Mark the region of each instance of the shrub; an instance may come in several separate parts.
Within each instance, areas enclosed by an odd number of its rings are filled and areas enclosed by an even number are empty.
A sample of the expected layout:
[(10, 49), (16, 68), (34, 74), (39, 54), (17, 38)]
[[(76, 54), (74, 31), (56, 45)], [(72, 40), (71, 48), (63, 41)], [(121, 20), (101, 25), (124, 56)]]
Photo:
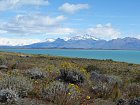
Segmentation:
[(95, 99), (94, 102), (95, 103), (91, 105), (117, 105), (113, 102), (111, 101), (113, 100), (105, 100), (98, 98), (100, 99)]
[(2, 89), (6, 88), (11, 89), (16, 91), (20, 97), (26, 97), (31, 90), (33, 89), (32, 84), (32, 82), (24, 77), (22, 76), (16, 76), (18, 77), (12, 76), (5, 76), (4, 79), (3, 77), (1, 81), (0, 79), (0, 89)]
[(106, 83), (105, 82), (107, 83), (108, 81), (108, 77), (102, 74), (100, 74), (94, 71), (95, 72), (91, 72), (91, 79), (93, 82), (98, 84), (98, 82)]
[(137, 74), (137, 75), (133, 77), (132, 82), (140, 83), (140, 74)]
[(140, 96), (140, 84), (136, 83), (131, 83), (133, 84), (129, 84), (126, 89), (126, 92), (128, 96), (128, 98), (132, 98), (130, 99), (135, 98)]
[(49, 84), (49, 85), (45, 90), (43, 89), (42, 95), (44, 99), (46, 99), (50, 101), (54, 101), (59, 95), (66, 94), (68, 90), (67, 91), (66, 85), (63, 84), (63, 83), (56, 81), (58, 82), (53, 82)]
[(68, 88), (67, 86), (68, 90), (68, 95), (69, 93), (70, 97), (75, 98), (78, 96), (80, 96), (81, 92), (81, 90), (79, 86), (74, 84), (70, 84), (72, 83), (68, 84)]
[(86, 72), (98, 71), (99, 71), (101, 70), (97, 67), (93, 65), (88, 65), (85, 69), (88, 71)]
[(60, 75), (60, 70), (56, 67), (53, 65), (47, 65), (46, 69), (45, 69), (47, 73), (47, 81), (50, 82), (48, 81), (53, 81), (57, 79), (58, 77), (59, 79), (58, 75)]
[(139, 98), (135, 98), (130, 100), (126, 99), (125, 100), (123, 99), (119, 99), (116, 104), (119, 105), (140, 105), (140, 96)]
[(59, 73), (59, 69), (53, 65), (47, 65), (46, 70), (46, 71), (50, 72), (54, 72)]
[(98, 84), (98, 82), (110, 84), (111, 85), (112, 84), (113, 85), (117, 83), (120, 85), (118, 86), (122, 85), (122, 81), (120, 77), (112, 75), (108, 75), (100, 74), (99, 73), (94, 71), (95, 72), (91, 72), (91, 77), (90, 77), (93, 82), (97, 84)]
[(46, 103), (42, 101), (42, 100), (33, 99), (27, 98), (19, 98), (17, 102), (17, 105), (53, 105), (51, 104), (47, 104), (49, 103), (45, 104)]
[(0, 65), (6, 65), (7, 63), (7, 62), (6, 58), (2, 57), (0, 57)]
[(128, 105), (128, 101), (127, 101), (124, 99), (120, 99), (116, 101), (116, 105)]
[(92, 91), (95, 95), (95, 97), (107, 99), (109, 98), (113, 98), (115, 100), (120, 97), (120, 91), (119, 87), (121, 79), (115, 76), (109, 76), (97, 73), (98, 72), (92, 72), (91, 75), (91, 79), (94, 85), (93, 87), (92, 85)]
[(108, 83), (113, 85), (117, 83), (118, 83), (118, 84), (120, 87), (123, 83), (122, 79), (120, 77), (112, 75), (108, 76), (110, 75), (107, 75), (108, 79)]
[(75, 67), (75, 64), (74, 63), (64, 62), (60, 65), (62, 67), (60, 68), (66, 69)]
[(112, 97), (115, 102), (118, 98), (122, 97), (121, 96), (121, 92), (119, 88), (118, 83), (116, 83), (113, 88), (112, 93)]
[(68, 86), (63, 83), (58, 81), (53, 81), (55, 82), (50, 83), (46, 89), (43, 89), (42, 95), (44, 99), (48, 100), (49, 101), (55, 103), (53, 104), (62, 105), (78, 105), (80, 104), (80, 100), (78, 99), (78, 95), (74, 94), (76, 93), (74, 89), (67, 87)]
[(0, 103), (2, 103), (6, 105), (11, 105), (16, 103), (18, 98), (18, 97), (15, 91), (14, 91), (10, 89), (4, 89), (0, 90)]
[(112, 87), (111, 86), (107, 84), (100, 83), (97, 85), (92, 87), (92, 91), (96, 99), (97, 98), (101, 98), (106, 99), (110, 98), (112, 93), (111, 94), (112, 90)]
[(132, 100), (131, 100), (129, 105), (140, 105), (140, 97)]
[(60, 69), (60, 79), (64, 81), (64, 82), (71, 83), (75, 84), (84, 83), (85, 79), (85, 75), (83, 73), (76, 69), (77, 70), (73, 69)]
[(34, 69), (29, 69), (26, 73), (26, 75), (30, 77), (32, 79), (42, 79), (46, 77), (46, 73), (43, 71), (37, 68), (32, 68)]
[(0, 65), (0, 71), (4, 71), (7, 72), (8, 70), (8, 66), (4, 65)]

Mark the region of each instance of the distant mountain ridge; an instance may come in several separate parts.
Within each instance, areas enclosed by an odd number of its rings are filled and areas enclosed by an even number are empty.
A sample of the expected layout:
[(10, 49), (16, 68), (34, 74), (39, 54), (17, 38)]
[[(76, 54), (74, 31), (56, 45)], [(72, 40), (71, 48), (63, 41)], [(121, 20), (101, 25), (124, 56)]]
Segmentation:
[(64, 39), (59, 38), (55, 39), (49, 39), (51, 38), (44, 40), (46, 41), (41, 42), (28, 45), (20, 46), (0, 46), (0, 48), (64, 48), (69, 49), (73, 48), (78, 49), (125, 49), (136, 50), (140, 50), (140, 39), (129, 37), (113, 39), (108, 41), (106, 40), (102, 40), (95, 37), (91, 35), (86, 34), (82, 36), (65, 37)]
[[(62, 39), (66, 41), (71, 40), (85, 40), (90, 39), (95, 40), (99, 40), (99, 39), (94, 37), (94, 36), (87, 34), (83, 35), (82, 36), (80, 35), (69, 37), (65, 37)], [(50, 38), (45, 40), (48, 42), (53, 42), (57, 39), (53, 39)]]
[(92, 37), (91, 37), (88, 35), (83, 35), (85, 36), (78, 37), (78, 36), (70, 38), (64, 39), (58, 38), (54, 40), (50, 39), (50, 42), (48, 39), (47, 41), (33, 44), (24, 46), (21, 47), (26, 48), (68, 48), (66, 49), (73, 48), (90, 49), (125, 49), (136, 50), (140, 50), (140, 39), (128, 37), (124, 38), (120, 38), (114, 39), (108, 41), (99, 39)]

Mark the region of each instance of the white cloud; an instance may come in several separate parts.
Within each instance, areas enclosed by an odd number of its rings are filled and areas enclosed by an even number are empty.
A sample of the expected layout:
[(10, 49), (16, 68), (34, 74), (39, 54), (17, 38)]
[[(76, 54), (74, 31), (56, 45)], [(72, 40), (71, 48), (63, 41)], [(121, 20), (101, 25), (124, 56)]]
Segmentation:
[(140, 39), (140, 35), (139, 34), (136, 38)]
[(26, 27), (34, 26), (38, 26), (36, 25), (41, 26), (54, 26), (59, 24), (60, 22), (65, 20), (67, 18), (63, 16), (58, 16), (54, 18), (48, 16), (38, 15), (20, 15), (16, 16), (16, 17), (14, 21), (15, 24), (22, 25)]
[[(51, 31), (55, 32), (53, 31), (57, 30), (56, 31), (60, 29), (62, 29), (61, 24), (65, 19), (66, 21), (66, 17), (59, 15), (61, 16), (53, 17), (41, 15), (17, 15), (15, 18), (8, 22), (1, 22), (0, 26), (0, 30), (4, 30), (2, 31), (0, 31), (0, 35), (1, 34), (4, 32), (6, 32), (10, 34), (23, 35), (29, 35), (40, 34), (49, 33)], [(63, 29), (62, 31), (64, 31)]]
[(24, 45), (28, 45), (34, 43), (40, 42), (40, 40), (38, 39), (24, 39), (10, 38), (6, 38), (0, 37), (0, 45), (6, 46), (10, 45), (11, 46), (20, 45), (18, 46)]
[(87, 29), (87, 33), (92, 35), (98, 38), (103, 39), (109, 40), (110, 39), (114, 39), (118, 38), (121, 34), (118, 30), (113, 27), (111, 27), (113, 26), (109, 23), (104, 25), (100, 24), (96, 25), (96, 27), (90, 28)]
[(59, 27), (54, 29), (53, 28), (49, 30), (50, 33), (48, 34), (55, 34), (60, 35), (64, 35), (72, 33), (75, 33), (76, 31), (76, 30), (72, 28), (63, 27)]
[(28, 35), (50, 35), (49, 37), (54, 34), (60, 35), (60, 37), (66, 35), (78, 35), (89, 34), (94, 36), (97, 38), (109, 40), (110, 39), (118, 38), (121, 34), (120, 32), (109, 23), (104, 25), (100, 24), (97, 24), (96, 27), (93, 27), (85, 29), (86, 30), (73, 28), (63, 26), (64, 21), (67, 19), (66, 17), (62, 15), (54, 17), (52, 17), (45, 15), (17, 15), (17, 16), (9, 21), (1, 22), (0, 27), (0, 35), (6, 36), (7, 35), (23, 35), (28, 37)]
[(60, 10), (64, 12), (72, 14), (80, 10), (87, 9), (89, 8), (89, 5), (87, 4), (74, 4), (67, 3), (63, 4), (60, 8), (59, 6), (59, 10)]
[(49, 4), (48, 0), (0, 0), (0, 11), (9, 10), (7, 9), (12, 9), (27, 5), (39, 6), (44, 5), (48, 5)]
[(131, 37), (134, 37), (138, 39), (140, 39), (140, 34), (136, 35), (137, 34), (131, 34), (130, 38)]
[(64, 22), (67, 18), (62, 15), (55, 17), (46, 16), (42, 15), (17, 15), (16, 17), (8, 22), (1, 22), (0, 27), (0, 35), (4, 35), (6, 36), (7, 34), (12, 35), (20, 35), (29, 37), (27, 36), (30, 35), (46, 35), (47, 38), (47, 35), (50, 35), (51, 38), (51, 35), (60, 35), (60, 37), (67, 34), (74, 33), (75, 31), (75, 29), (67, 27), (62, 27), (63, 20)]
[(7, 31), (1, 30), (0, 29), (0, 34), (4, 34), (8, 32)]

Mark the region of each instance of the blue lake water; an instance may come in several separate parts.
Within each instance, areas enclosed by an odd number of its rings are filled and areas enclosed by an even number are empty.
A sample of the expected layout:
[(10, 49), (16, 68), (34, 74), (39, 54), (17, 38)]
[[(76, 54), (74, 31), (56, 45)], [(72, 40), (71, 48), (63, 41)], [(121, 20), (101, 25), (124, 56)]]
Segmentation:
[(61, 56), (72, 57), (85, 58), (102, 59), (100, 60), (105, 59), (111, 59), (115, 61), (121, 61), (125, 62), (132, 63), (140, 64), (140, 51), (123, 50), (87, 50), (71, 49), (0, 49), (0, 51), (13, 52), (19, 52), (29, 54), (47, 54), (55, 56)]

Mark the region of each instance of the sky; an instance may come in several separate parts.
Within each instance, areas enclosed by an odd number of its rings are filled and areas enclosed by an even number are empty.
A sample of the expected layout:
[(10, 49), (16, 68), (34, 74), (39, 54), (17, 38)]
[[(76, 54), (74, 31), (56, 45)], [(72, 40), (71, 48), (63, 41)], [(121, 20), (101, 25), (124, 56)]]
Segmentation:
[(58, 38), (62, 38), (80, 35), (88, 34), (93, 36), (97, 38), (108, 40), (119, 38), (130, 37), (140, 38), (140, 0), (0, 0), (0, 45), (25, 45), (38, 42), (43, 41), (48, 38), (52, 38), (54, 39)]

